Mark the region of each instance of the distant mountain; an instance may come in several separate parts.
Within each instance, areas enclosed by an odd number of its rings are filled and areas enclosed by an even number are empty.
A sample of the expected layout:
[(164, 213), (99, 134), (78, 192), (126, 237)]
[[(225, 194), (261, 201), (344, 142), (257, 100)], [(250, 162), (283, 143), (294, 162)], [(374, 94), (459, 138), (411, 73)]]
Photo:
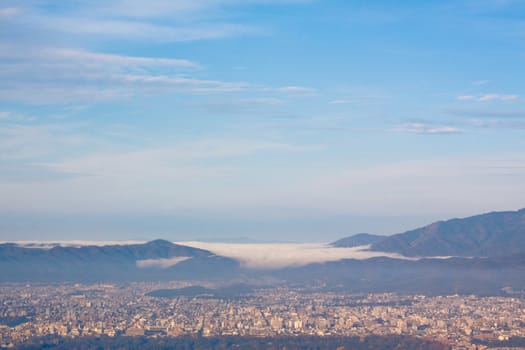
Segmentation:
[(168, 258), (180, 256), (191, 257), (202, 257), (209, 256), (211, 253), (207, 251), (195, 248), (174, 244), (168, 241), (159, 239), (144, 244), (114, 245), (99, 246), (97, 245), (89, 245), (77, 247), (56, 245), (50, 249), (28, 248), (24, 246), (13, 243), (0, 244), (0, 261), (8, 260), (13, 261), (24, 261), (27, 259), (53, 259), (57, 261), (62, 259), (86, 261), (91, 260), (95, 260), (99, 262), (109, 261), (117, 263), (134, 262), (138, 260)]
[(347, 248), (359, 246), (369, 245), (379, 241), (385, 238), (385, 236), (376, 235), (365, 233), (360, 233), (347, 237), (343, 238), (330, 244), (335, 247), (347, 247)]
[[(497, 212), (465, 218), (438, 222), (418, 229), (387, 237), (368, 234), (359, 234), (334, 242), (334, 247), (351, 247), (371, 244), (371, 250), (397, 253), (414, 257), (428, 257), (423, 259), (399, 259), (378, 257), (362, 260), (347, 259), (278, 269), (253, 269), (241, 266), (239, 261), (215, 254), (209, 251), (160, 240), (139, 244), (97, 246), (21, 245), (12, 243), (0, 244), (0, 282), (79, 282), (84, 283), (183, 280), (189, 281), (212, 280), (220, 284), (235, 283), (232, 293), (236, 295), (243, 290), (238, 283), (249, 283), (265, 281), (269, 285), (289, 284), (306, 288), (324, 288), (330, 290), (343, 290), (353, 292), (392, 292), (438, 294), (461, 293), (498, 294), (505, 290), (525, 292), (525, 209), (514, 212)], [(226, 295), (230, 290), (213, 290), (213, 295)], [(436, 256), (455, 256), (448, 259), (428, 258)], [(278, 252), (272, 252), (267, 259), (273, 259)], [(169, 295), (181, 291), (167, 291)], [(182, 292), (195, 292), (191, 289)]]
[(0, 281), (27, 281), (40, 282), (73, 281), (83, 282), (102, 281), (168, 280), (182, 278), (189, 278), (212, 279), (227, 276), (236, 272), (239, 267), (238, 262), (228, 258), (217, 256), (210, 252), (205, 250), (179, 245), (163, 240), (157, 240), (142, 244), (95, 246), (69, 247), (56, 246), (49, 249), (29, 248), (10, 243), (0, 245)]
[(406, 256), (433, 256), (494, 257), (525, 253), (525, 208), (518, 211), (494, 212), (461, 219), (454, 219), (446, 221), (440, 221), (424, 227), (387, 237), (372, 244), (372, 250), (379, 251), (400, 253)]

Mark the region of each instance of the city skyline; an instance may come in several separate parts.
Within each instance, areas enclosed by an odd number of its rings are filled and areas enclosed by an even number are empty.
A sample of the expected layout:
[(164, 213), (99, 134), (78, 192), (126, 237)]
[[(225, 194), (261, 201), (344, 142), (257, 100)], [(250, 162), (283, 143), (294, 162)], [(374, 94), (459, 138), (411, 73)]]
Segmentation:
[(134, 1), (130, 0), (56, 2), (6, 0), (0, 8), (0, 240), (72, 239), (117, 240), (165, 238), (178, 241), (214, 237), (313, 242), (330, 241), (359, 232), (394, 234), (439, 220), (486, 212), (523, 209), (525, 165), (525, 94), (523, 87), (525, 1), (516, 0), (440, 1), (365, 4), (357, 1), (271, 0)]

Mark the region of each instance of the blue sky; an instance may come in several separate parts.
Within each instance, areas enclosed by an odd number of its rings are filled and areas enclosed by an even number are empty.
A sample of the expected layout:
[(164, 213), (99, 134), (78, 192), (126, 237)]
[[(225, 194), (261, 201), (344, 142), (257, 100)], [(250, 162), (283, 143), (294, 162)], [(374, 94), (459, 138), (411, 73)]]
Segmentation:
[(326, 241), (359, 232), (392, 234), (437, 220), (496, 210), (514, 210), (525, 206), (525, 0), (386, 1), (241, 0), (109, 0), (101, 1), (1, 0), (0, 11), (0, 239), (147, 239), (161, 237), (178, 240), (220, 237), (247, 237), (260, 240)]

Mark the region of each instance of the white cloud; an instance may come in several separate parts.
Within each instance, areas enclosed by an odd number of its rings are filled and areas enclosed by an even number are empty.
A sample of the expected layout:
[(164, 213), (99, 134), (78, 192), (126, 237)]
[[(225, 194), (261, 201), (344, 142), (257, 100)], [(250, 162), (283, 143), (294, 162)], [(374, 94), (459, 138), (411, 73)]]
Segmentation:
[[(16, 68), (18, 67), (26, 69), (31, 65), (35, 65), (42, 70), (46, 68), (55, 69), (66, 69), (81, 68), (90, 70), (97, 69), (104, 72), (111, 71), (130, 72), (128, 71), (142, 72), (146, 69), (180, 69), (199, 68), (198, 64), (190, 60), (169, 58), (133, 56), (104, 53), (78, 49), (65, 48), (39, 47), (32, 47), (30, 48), (18, 45), (9, 45), (5, 44), (0, 46), (0, 59), (4, 59), (3, 65), (5, 70), (10, 67)], [(11, 62), (15, 59), (15, 63)]]
[(495, 94), (493, 93), (491, 94), (485, 94), (478, 97), (479, 102), (480, 101), (513, 101), (518, 100), (519, 96), (514, 94), (510, 95)]
[(244, 90), (248, 85), (247, 83), (239, 82), (225, 82), (213, 80), (207, 80), (195, 79), (180, 77), (171, 77), (163, 75), (152, 76), (150, 75), (125, 75), (121, 76), (115, 76), (114, 79), (120, 79), (126, 82), (133, 83), (139, 83), (171, 86), (182, 92), (199, 92), (197, 93), (208, 92), (216, 93), (223, 92), (235, 92)]
[(163, 269), (171, 267), (181, 262), (191, 259), (191, 257), (172, 257), (174, 258), (153, 259), (137, 260), (136, 263), (137, 267), (142, 268), (163, 268)]
[(354, 98), (350, 98), (336, 99), (328, 101), (328, 104), (335, 105), (341, 105), (350, 104), (358, 106), (373, 106), (382, 104), (383, 97), (375, 96), (359, 96)]
[(63, 48), (49, 49), (42, 49), (40, 52), (32, 50), (31, 53), (41, 58), (45, 56), (58, 59), (65, 59), (69, 61), (73, 60), (81, 62), (84, 64), (106, 64), (116, 65), (120, 67), (141, 67), (162, 66), (166, 66), (192, 68), (199, 68), (198, 64), (189, 60), (180, 59), (149, 57), (130, 56), (94, 52), (84, 50)]
[(340, 100), (335, 100), (329, 101), (329, 104), (351, 104), (355, 103), (355, 101), (350, 99), (338, 99)]
[(296, 86), (290, 85), (292, 86), (283, 86), (276, 89), (277, 92), (296, 95), (309, 95), (314, 94), (316, 90), (315, 89), (301, 86)]
[(288, 267), (295, 267), (304, 266), (310, 264), (337, 261), (344, 259), (352, 259), (363, 260), (375, 257), (384, 256), (399, 259), (409, 259), (398, 254), (390, 253), (369, 251), (367, 246), (348, 248), (338, 248), (330, 246), (326, 244), (302, 244), (296, 243), (260, 244), (241, 244), (219, 243), (197, 242), (181, 242), (180, 244), (210, 251), (218, 255), (232, 258), (240, 262), (242, 267), (258, 269), (276, 269)]
[(520, 96), (516, 94), (506, 94), (490, 93), (485, 94), (475, 95), (463, 95), (457, 96), (457, 100), (464, 101), (468, 101), (489, 102), (494, 101), (509, 102), (513, 102), (519, 100)]
[(462, 133), (463, 131), (455, 127), (447, 126), (439, 126), (431, 125), (420, 123), (407, 123), (396, 127), (394, 130), (400, 132), (419, 134), (435, 135), (442, 134), (453, 134)]
[(472, 95), (460, 95), (462, 96), (457, 96), (457, 100), (464, 101), (468, 101), (476, 99), (476, 97)]

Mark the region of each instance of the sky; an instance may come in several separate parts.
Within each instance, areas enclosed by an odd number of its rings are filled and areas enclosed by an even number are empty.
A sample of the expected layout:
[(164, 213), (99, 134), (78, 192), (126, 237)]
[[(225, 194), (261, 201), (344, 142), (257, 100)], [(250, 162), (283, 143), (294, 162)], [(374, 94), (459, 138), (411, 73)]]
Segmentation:
[(249, 240), (269, 242), (326, 242), (360, 232), (393, 234), (444, 219), (525, 207), (525, 0), (356, 1), (321, 0), (90, 0), (0, 0), (0, 240), (70, 239), (119, 240), (165, 238), (175, 240)]

